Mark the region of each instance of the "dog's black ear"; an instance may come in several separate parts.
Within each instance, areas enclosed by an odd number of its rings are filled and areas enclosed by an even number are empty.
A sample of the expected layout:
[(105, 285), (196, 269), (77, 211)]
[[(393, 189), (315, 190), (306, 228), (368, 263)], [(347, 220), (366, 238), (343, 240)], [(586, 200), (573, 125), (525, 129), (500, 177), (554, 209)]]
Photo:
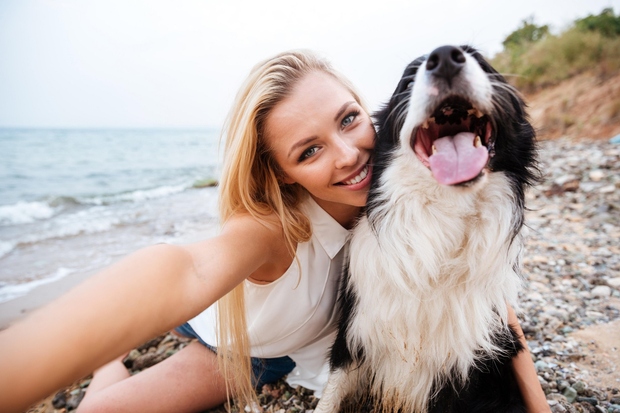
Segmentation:
[(379, 111), (373, 115), (374, 121), (377, 128), (377, 139), (381, 144), (383, 149), (391, 148), (398, 145), (399, 132), (402, 127), (404, 116), (401, 116), (402, 112), (407, 110), (408, 105), (407, 102), (409, 100), (417, 72), (422, 63), (426, 60), (426, 56), (421, 56), (410, 63), (405, 69), (401, 78), (388, 103)]
[(404, 71), (398, 84), (393, 94), (391, 100), (403, 93), (410, 93), (414, 83), (416, 74), (422, 63), (426, 60), (426, 56), (420, 56), (409, 64)]

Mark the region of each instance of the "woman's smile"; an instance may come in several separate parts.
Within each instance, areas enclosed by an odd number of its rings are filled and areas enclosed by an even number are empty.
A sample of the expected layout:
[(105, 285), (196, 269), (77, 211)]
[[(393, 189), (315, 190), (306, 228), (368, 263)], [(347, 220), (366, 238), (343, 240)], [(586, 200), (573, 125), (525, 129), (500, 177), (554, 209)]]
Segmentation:
[(370, 164), (367, 163), (362, 166), (361, 170), (359, 170), (353, 174), (353, 175), (338, 183), (335, 185), (345, 186), (352, 190), (358, 190), (366, 187), (370, 182), (372, 168)]

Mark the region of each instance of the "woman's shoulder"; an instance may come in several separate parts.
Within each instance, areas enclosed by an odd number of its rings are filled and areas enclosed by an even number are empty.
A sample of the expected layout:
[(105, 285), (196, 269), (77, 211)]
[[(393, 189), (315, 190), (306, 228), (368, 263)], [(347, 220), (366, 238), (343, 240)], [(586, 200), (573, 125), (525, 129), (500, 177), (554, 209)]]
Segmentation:
[(281, 255), (286, 248), (286, 242), (283, 230), (282, 225), (275, 214), (264, 216), (255, 216), (249, 213), (240, 212), (232, 215), (223, 223), (220, 233), (215, 237), (214, 241), (218, 244), (234, 250), (238, 253), (259, 255), (269, 260)]
[(231, 233), (242, 235), (245, 234), (251, 236), (256, 236), (272, 238), (274, 241), (281, 238), (284, 242), (282, 224), (276, 214), (272, 214), (261, 216), (256, 216), (246, 212), (240, 212), (234, 214), (223, 223), (222, 230), (222, 234)]
[(237, 283), (263, 269), (272, 266), (274, 262), (281, 262), (283, 251), (287, 250), (281, 228), (273, 217), (266, 219), (259, 218), (243, 213), (238, 213), (227, 219), (218, 235), (212, 238), (182, 246), (191, 255), (194, 269), (200, 278), (218, 278), (222, 276)]

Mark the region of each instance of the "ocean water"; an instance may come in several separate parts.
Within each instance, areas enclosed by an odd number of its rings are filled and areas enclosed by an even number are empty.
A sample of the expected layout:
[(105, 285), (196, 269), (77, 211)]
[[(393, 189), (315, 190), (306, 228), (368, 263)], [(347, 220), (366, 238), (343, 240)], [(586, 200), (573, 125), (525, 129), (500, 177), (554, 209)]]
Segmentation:
[(180, 243), (203, 234), (213, 234), (217, 227), (217, 189), (212, 187), (197, 188), (204, 180), (218, 180), (220, 163), (218, 130), (90, 130), (0, 129), (0, 303), (27, 293), (34, 287), (51, 282), (77, 271), (88, 271), (99, 268), (138, 248), (160, 242)]

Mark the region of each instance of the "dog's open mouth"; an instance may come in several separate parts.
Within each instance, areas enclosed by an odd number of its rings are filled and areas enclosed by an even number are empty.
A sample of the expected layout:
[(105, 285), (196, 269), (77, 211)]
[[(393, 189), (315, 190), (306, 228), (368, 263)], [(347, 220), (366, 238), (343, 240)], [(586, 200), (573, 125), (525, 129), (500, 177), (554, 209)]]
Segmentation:
[(494, 140), (493, 129), (489, 117), (464, 98), (453, 96), (442, 101), (429, 118), (416, 128), (412, 136), (411, 145), (419, 159), (430, 169), (434, 177), (440, 184), (449, 185), (466, 184), (475, 180), (482, 175), (484, 169), (493, 153)]

